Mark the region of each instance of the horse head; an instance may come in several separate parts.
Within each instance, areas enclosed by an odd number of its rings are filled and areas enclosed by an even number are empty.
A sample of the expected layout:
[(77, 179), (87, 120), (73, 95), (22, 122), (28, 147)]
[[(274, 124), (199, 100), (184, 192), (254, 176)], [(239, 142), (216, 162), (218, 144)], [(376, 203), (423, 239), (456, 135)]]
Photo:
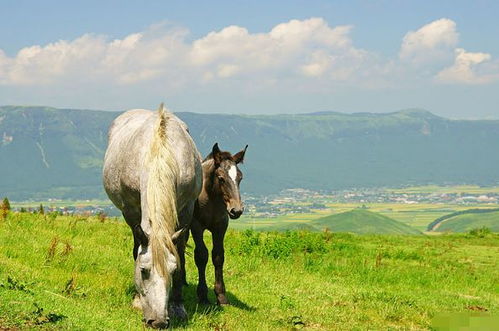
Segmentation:
[(221, 151), (217, 143), (216, 142), (212, 149), (212, 155), (214, 162), (213, 188), (216, 193), (221, 194), (228, 214), (231, 219), (236, 219), (240, 217), (244, 210), (243, 204), (241, 200), (239, 186), (243, 176), (242, 172), (238, 169), (238, 164), (243, 163), (246, 150), (248, 145), (242, 150), (234, 155), (231, 155), (229, 152)]
[[(169, 324), (168, 305), (172, 276), (177, 267), (177, 259), (176, 254), (167, 250), (166, 253), (166, 260), (163, 265), (153, 264), (153, 254), (155, 253), (149, 240), (149, 236), (140, 229), (142, 234), (139, 238), (140, 244), (136, 261), (135, 262), (135, 284), (139, 297), (141, 310), (142, 308), (144, 321), (149, 327), (156, 328), (168, 328)], [(182, 233), (183, 229), (174, 233), (171, 239), (174, 245), (177, 239)]]

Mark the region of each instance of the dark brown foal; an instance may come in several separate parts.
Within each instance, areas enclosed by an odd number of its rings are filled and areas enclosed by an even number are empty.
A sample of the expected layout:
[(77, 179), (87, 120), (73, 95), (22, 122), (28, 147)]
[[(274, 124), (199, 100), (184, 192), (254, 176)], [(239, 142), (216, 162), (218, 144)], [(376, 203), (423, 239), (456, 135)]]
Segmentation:
[(198, 298), (200, 303), (210, 303), (207, 296), (208, 290), (205, 275), (205, 271), (208, 258), (208, 251), (203, 239), (203, 234), (206, 229), (211, 232), (213, 241), (212, 260), (215, 270), (215, 285), (214, 289), (218, 304), (228, 304), (223, 277), (224, 251), (224, 238), (230, 219), (238, 219), (243, 212), (243, 205), (240, 198), (239, 185), (242, 179), (242, 174), (237, 165), (243, 161), (247, 146), (241, 151), (234, 155), (228, 152), (221, 151), (216, 143), (210, 153), (202, 163), (203, 173), (203, 187), (198, 199), (195, 204), (194, 215), (191, 226), (191, 230), (195, 244), (195, 260), (198, 270), (199, 279), (197, 289)]

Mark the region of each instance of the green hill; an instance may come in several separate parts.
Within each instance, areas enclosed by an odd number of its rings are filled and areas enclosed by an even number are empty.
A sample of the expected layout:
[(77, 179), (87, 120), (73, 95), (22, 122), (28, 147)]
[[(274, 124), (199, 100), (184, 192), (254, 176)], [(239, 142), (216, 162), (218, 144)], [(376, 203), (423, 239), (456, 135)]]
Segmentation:
[(499, 211), (493, 211), (495, 212), (483, 213), (473, 213), (458, 215), (447, 219), (441, 222), (438, 226), (434, 228), (434, 231), (441, 232), (467, 232), (474, 229), (485, 227), (489, 229), (494, 232), (499, 232)]
[[(404, 110), (398, 112), (379, 114), (363, 113), (347, 114), (331, 112), (291, 115), (237, 115), (176, 113), (187, 124), (201, 154), (206, 155), (216, 141), (225, 150), (236, 151), (249, 144), (244, 166), (245, 179), (242, 184), (243, 192), (262, 194), (278, 192), (283, 189), (299, 187), (316, 190), (342, 189), (346, 188), (434, 184), (496, 184), (499, 180), (499, 153), (490, 152), (499, 149), (499, 121), (485, 120), (477, 121), (444, 119), (422, 110)], [(107, 131), (111, 121), (120, 114), (114, 112), (37, 107), (3, 106), (0, 111), (0, 194), (14, 199), (85, 198), (105, 197), (101, 182), (101, 165), (107, 141)]]
[(350, 211), (332, 215), (305, 222), (277, 222), (271, 225), (259, 225), (258, 222), (233, 223), (232, 226), (240, 230), (247, 229), (252, 229), (260, 231), (301, 231), (303, 230), (315, 232), (321, 232), (327, 229), (333, 232), (347, 232), (361, 234), (409, 234), (416, 235), (421, 234), (421, 232), (403, 223), (397, 221), (391, 218), (371, 211), (360, 209), (355, 209)]
[(373, 233), (380, 234), (422, 234), (419, 231), (407, 225), (392, 219), (386, 216), (366, 210), (360, 209), (356, 209), (342, 213), (330, 215), (313, 221), (312, 224), (319, 229), (324, 229), (326, 228), (334, 232), (351, 232), (361, 234)]

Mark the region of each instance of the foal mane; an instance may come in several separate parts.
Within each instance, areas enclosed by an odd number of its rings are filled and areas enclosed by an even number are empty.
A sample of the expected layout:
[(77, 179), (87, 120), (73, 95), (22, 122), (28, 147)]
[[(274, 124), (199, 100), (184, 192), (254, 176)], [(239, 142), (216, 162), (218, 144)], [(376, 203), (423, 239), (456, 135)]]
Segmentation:
[[(222, 161), (223, 160), (232, 159), (232, 157), (231, 153), (225, 151), (221, 151), (220, 153)], [(213, 154), (211, 151), (210, 154), (208, 154), (202, 162), (204, 162), (213, 159)]]
[(176, 201), (176, 182), (180, 171), (172, 150), (173, 145), (167, 131), (168, 121), (173, 115), (166, 110), (162, 103), (158, 110), (158, 116), (151, 141), (150, 148), (145, 159), (146, 165), (148, 167), (147, 192), (147, 207), (151, 228), (150, 239), (153, 261), (153, 265), (163, 277), (169, 285), (171, 278), (167, 268), (167, 251), (171, 252), (175, 257), (178, 265), (178, 254), (172, 238), (178, 223), (178, 219)]

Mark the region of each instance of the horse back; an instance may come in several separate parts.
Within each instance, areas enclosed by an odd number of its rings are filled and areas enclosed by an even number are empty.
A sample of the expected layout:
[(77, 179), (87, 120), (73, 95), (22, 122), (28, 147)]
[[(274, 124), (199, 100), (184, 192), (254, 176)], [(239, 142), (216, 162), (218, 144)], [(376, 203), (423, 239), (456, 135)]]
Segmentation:
[[(118, 208), (122, 210), (127, 205), (140, 206), (141, 196), (144, 192), (147, 179), (147, 167), (144, 163), (152, 138), (158, 113), (142, 109), (135, 109), (123, 113), (114, 120), (109, 131), (109, 140), (104, 162), (103, 176), (104, 180), (104, 186), (109, 197)], [(180, 209), (187, 203), (196, 199), (201, 189), (202, 181), (201, 158), (185, 124), (171, 113), (167, 128), (167, 134), (172, 142), (172, 153), (179, 166), (179, 172), (177, 180), (177, 204)]]

